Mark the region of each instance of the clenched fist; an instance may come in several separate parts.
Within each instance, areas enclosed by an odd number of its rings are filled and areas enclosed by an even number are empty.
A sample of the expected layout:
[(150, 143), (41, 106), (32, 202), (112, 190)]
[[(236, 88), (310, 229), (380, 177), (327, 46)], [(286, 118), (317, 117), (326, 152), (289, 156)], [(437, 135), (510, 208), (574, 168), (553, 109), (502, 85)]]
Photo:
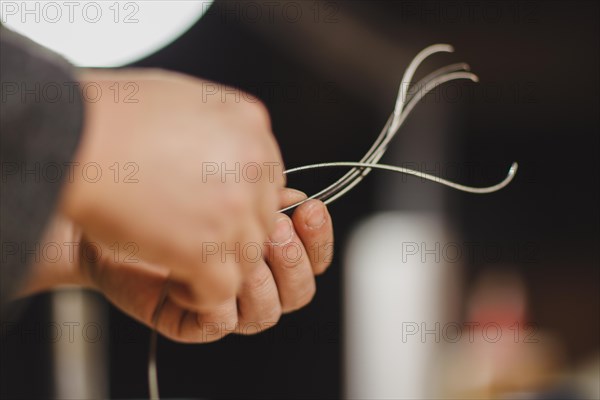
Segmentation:
[[(77, 223), (91, 240), (125, 246), (135, 243), (139, 250), (139, 256), (148, 262), (168, 268), (173, 280), (172, 296), (180, 303), (199, 310), (216, 305), (235, 294), (241, 279), (240, 270), (233, 262), (222, 262), (221, 250), (234, 247), (240, 241), (261, 242), (273, 226), (278, 203), (278, 192), (284, 185), (281, 157), (271, 131), (268, 113), (261, 104), (244, 98), (223, 102), (221, 96), (205, 96), (206, 82), (176, 73), (131, 70), (123, 72), (84, 72), (81, 77), (82, 84), (93, 83), (104, 95), (87, 101), (84, 136), (75, 161), (81, 165), (95, 163), (102, 172), (120, 165), (134, 166), (135, 176), (127, 183), (106, 174), (100, 179), (91, 181), (78, 175), (66, 187), (62, 209), (67, 216)], [(207, 174), (204, 166), (216, 164), (229, 171), (251, 164), (263, 169), (258, 180), (239, 179), (231, 174)], [(128, 85), (136, 87), (135, 102), (121, 102), (112, 95), (112, 88)], [(208, 243), (220, 243), (219, 252), (208, 255), (203, 251)]]
[[(162, 293), (166, 291), (167, 297), (158, 322), (159, 331), (172, 339), (188, 342), (212, 341), (232, 332), (245, 334), (259, 332), (276, 323), (281, 313), (293, 311), (307, 304), (315, 293), (315, 275), (323, 272), (330, 263), (333, 249), (332, 221), (324, 204), (314, 199), (302, 204), (290, 218), (276, 211), (305, 198), (304, 193), (284, 188), (283, 166), (279, 150), (272, 134), (268, 113), (262, 105), (248, 96), (222, 96), (219, 89), (231, 93), (230, 89), (184, 75), (155, 70), (126, 70), (122, 71), (83, 71), (80, 77), (81, 83), (95, 88), (104, 95), (86, 99), (85, 131), (73, 164), (87, 172), (87, 166), (94, 166), (94, 178), (75, 172), (65, 184), (59, 208), (44, 240), (63, 246), (66, 254), (72, 254), (73, 243), (79, 244), (73, 257), (49, 260), (39, 259), (21, 293), (26, 294), (65, 284), (75, 284), (99, 290), (111, 301), (130, 315), (149, 325)], [(113, 95), (117, 88), (136, 88), (132, 101), (125, 102)]]

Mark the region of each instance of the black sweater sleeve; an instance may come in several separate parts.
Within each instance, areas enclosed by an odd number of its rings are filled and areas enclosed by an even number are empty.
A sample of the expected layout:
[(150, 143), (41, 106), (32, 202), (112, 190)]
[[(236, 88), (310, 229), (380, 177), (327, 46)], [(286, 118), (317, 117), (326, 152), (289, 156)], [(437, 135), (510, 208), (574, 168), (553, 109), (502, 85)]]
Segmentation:
[(18, 287), (27, 271), (27, 267), (41, 252), (39, 241), (50, 216), (54, 211), (62, 184), (69, 176), (69, 163), (74, 155), (82, 129), (84, 108), (80, 90), (73, 75), (73, 67), (59, 56), (0, 25), (0, 231), (1, 253), (0, 284), (0, 309), (5, 309), (6, 302)]

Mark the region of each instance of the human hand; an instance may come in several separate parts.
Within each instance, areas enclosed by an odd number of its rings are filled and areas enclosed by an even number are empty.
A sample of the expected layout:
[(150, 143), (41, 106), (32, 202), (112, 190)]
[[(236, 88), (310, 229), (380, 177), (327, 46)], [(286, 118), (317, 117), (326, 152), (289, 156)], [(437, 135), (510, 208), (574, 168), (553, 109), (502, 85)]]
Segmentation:
[[(206, 96), (207, 82), (180, 74), (158, 71), (125, 70), (121, 71), (83, 71), (80, 78), (81, 83), (100, 88), (102, 96), (86, 103), (85, 129), (75, 162), (82, 166), (94, 164), (103, 174), (99, 180), (90, 180), (78, 173), (66, 184), (59, 209), (84, 231), (88, 240), (110, 244), (127, 252), (134, 248), (138, 257), (144, 260), (149, 277), (159, 281), (169, 274), (171, 283), (169, 296), (180, 308), (199, 312), (210, 310), (236, 295), (242, 276), (240, 265), (223, 259), (222, 252), (240, 242), (262, 242), (275, 223), (279, 191), (284, 185), (281, 157), (271, 131), (268, 113), (260, 103), (251, 101), (248, 96)], [(218, 174), (207, 175), (203, 169), (206, 162), (228, 170), (251, 164), (260, 167), (260, 179), (252, 182)], [(115, 90), (132, 84), (136, 89), (135, 102), (126, 103), (114, 97)], [(127, 179), (123, 170), (118, 180), (114, 171), (131, 167), (134, 174)], [(204, 246), (209, 243), (219, 243), (218, 252), (208, 252)], [(138, 274), (140, 266), (136, 265), (135, 271), (122, 267), (121, 277), (129, 273)], [(211, 88), (217, 87), (219, 92), (228, 89), (211, 84)]]
[[(242, 283), (237, 294), (211, 309), (201, 312), (182, 306), (171, 298), (169, 286), (165, 301), (161, 308), (156, 325), (158, 331), (173, 340), (192, 343), (208, 342), (217, 340), (231, 333), (252, 334), (262, 331), (276, 324), (282, 314), (299, 309), (310, 302), (316, 291), (315, 276), (325, 271), (330, 264), (333, 250), (333, 232), (331, 218), (325, 205), (321, 201), (311, 200), (298, 207), (291, 218), (283, 214), (278, 214), (276, 226), (264, 240), (264, 253), (255, 258), (255, 253), (241, 251), (228, 257), (237, 257), (242, 271)], [(85, 280), (102, 293), (119, 308), (147, 325), (152, 326), (152, 317), (158, 306), (165, 286), (169, 284), (168, 270), (159, 271), (140, 260), (136, 262), (115, 262), (110, 251), (105, 253), (109, 257), (103, 257), (91, 263), (81, 263)], [(282, 194), (282, 207), (303, 199), (304, 194), (286, 189)], [(240, 243), (239, 248), (258, 248), (255, 243)]]
[[(43, 257), (32, 266), (32, 272), (21, 294), (25, 295), (67, 284), (82, 286), (100, 291), (114, 304), (125, 312), (148, 326), (154, 325), (152, 319), (166, 286), (167, 297), (159, 315), (156, 328), (164, 335), (176, 341), (197, 343), (217, 340), (230, 333), (251, 334), (262, 331), (276, 324), (282, 314), (301, 308), (311, 300), (315, 292), (315, 276), (323, 272), (329, 266), (333, 252), (333, 237), (332, 222), (326, 207), (320, 201), (312, 200), (298, 207), (291, 218), (278, 213), (276, 226), (270, 233), (271, 240), (265, 239), (264, 253), (256, 260), (254, 255), (247, 254), (242, 271), (242, 283), (237, 294), (211, 309), (202, 312), (181, 305), (171, 297), (169, 283), (169, 270), (143, 261), (126, 253), (118, 253), (115, 248), (96, 242), (90, 242), (76, 225), (65, 217), (57, 216), (50, 225), (43, 242), (46, 248), (48, 243), (62, 247), (60, 259), (47, 260)], [(303, 199), (304, 195), (298, 191), (286, 190), (281, 193), (282, 207)]]

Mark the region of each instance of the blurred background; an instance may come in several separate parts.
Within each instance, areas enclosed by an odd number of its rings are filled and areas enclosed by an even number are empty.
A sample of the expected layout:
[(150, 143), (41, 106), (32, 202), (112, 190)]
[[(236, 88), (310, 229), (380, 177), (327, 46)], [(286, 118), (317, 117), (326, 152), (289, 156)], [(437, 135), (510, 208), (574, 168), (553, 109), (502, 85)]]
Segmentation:
[[(159, 379), (163, 398), (292, 398), (296, 399), (347, 398), (374, 399), (474, 398), (591, 399), (600, 397), (599, 320), (599, 258), (600, 220), (598, 211), (599, 53), (599, 7), (597, 2), (437, 1), (216, 1), (199, 21), (172, 44), (132, 65), (166, 68), (234, 86), (257, 96), (268, 106), (287, 167), (321, 162), (358, 160), (367, 151), (392, 111), (401, 77), (408, 63), (422, 48), (435, 43), (451, 43), (457, 52), (432, 56), (417, 73), (417, 79), (444, 65), (465, 60), (480, 78), (479, 84), (461, 81), (437, 89), (415, 108), (382, 162), (418, 169), (469, 185), (486, 186), (501, 180), (513, 160), (521, 166), (514, 182), (498, 193), (480, 196), (458, 192), (410, 177), (375, 171), (351, 193), (330, 206), (336, 238), (333, 266), (318, 281), (317, 296), (307, 308), (283, 317), (276, 327), (253, 337), (230, 336), (213, 344), (183, 345), (160, 339), (158, 350)], [(1, 327), (1, 398), (143, 398), (148, 396), (146, 371), (149, 331), (105, 302), (100, 296), (72, 291), (43, 295), (15, 305), (23, 310), (20, 318)], [(291, 176), (290, 185), (313, 194), (344, 171), (320, 171)], [(71, 306), (85, 297), (81, 307)]]

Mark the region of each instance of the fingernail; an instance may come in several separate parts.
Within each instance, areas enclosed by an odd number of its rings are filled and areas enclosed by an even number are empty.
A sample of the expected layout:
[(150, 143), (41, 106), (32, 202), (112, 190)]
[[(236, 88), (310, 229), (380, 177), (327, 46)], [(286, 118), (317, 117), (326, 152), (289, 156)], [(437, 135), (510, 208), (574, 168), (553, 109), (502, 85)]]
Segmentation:
[(288, 218), (282, 217), (276, 221), (275, 227), (273, 231), (270, 236), (271, 242), (275, 244), (282, 244), (286, 243), (291, 239), (292, 235), (292, 226), (291, 222)]
[(326, 220), (324, 206), (323, 204), (315, 202), (308, 211), (308, 213), (305, 219), (305, 222), (308, 227), (313, 229), (320, 228), (324, 224)]

